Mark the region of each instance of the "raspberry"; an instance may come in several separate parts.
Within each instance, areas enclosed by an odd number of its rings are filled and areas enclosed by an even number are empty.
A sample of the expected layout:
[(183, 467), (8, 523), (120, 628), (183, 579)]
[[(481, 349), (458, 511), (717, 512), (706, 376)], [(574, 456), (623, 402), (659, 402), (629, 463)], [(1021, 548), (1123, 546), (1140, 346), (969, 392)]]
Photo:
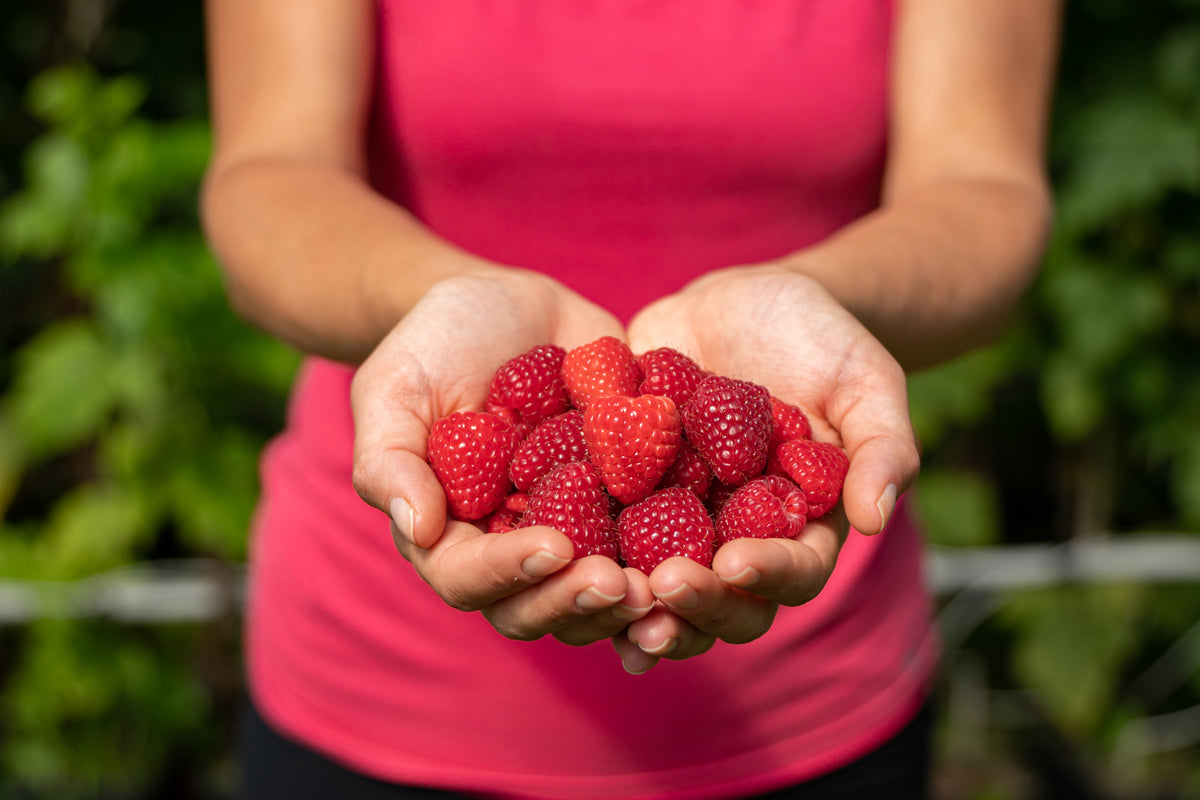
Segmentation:
[(705, 499), (706, 506), (711, 516), (715, 519), (719, 516), (721, 510), (729, 498), (738, 487), (733, 485), (727, 484), (715, 479), (711, 484), (707, 495)]
[(571, 410), (545, 421), (531, 432), (517, 447), (513, 456), (509, 472), (514, 486), (519, 490), (528, 491), (538, 479), (560, 464), (586, 459), (587, 455), (583, 434), (583, 414), (577, 410)]
[(487, 399), (487, 410), (500, 415), (495, 409), (500, 408), (512, 409), (522, 421), (535, 425), (567, 410), (568, 400), (562, 376), (562, 367), (566, 351), (557, 345), (540, 345), (506, 362), (494, 374)]
[(503, 505), (486, 517), (484, 529), (487, 533), (504, 533), (515, 529), (520, 526), (521, 513)]
[(769, 447), (769, 453), (775, 453), (782, 443), (796, 439), (811, 439), (811, 426), (807, 418), (799, 408), (772, 396), (771, 401), (774, 428)]
[(804, 492), (789, 480), (779, 476), (764, 476), (751, 480), (734, 491), (724, 504), (715, 524), (718, 545), (740, 538), (794, 538), (805, 525), (808, 508)]
[(633, 397), (638, 395), (638, 387), (641, 381), (641, 370), (628, 345), (612, 336), (606, 336), (567, 352), (562, 367), (562, 376), (569, 398), (578, 409), (584, 412), (592, 401), (614, 395)]
[(782, 471), (803, 490), (809, 505), (808, 519), (815, 519), (823, 516), (835, 506), (840, 496), (849, 465), (849, 458), (842, 449), (832, 444), (808, 440), (793, 440), (780, 446), (775, 460)]
[(673, 487), (658, 491), (647, 498), (624, 509), (618, 519), (619, 552), (627, 565), (648, 574), (663, 561), (673, 556), (685, 556), (707, 567), (711, 566), (714, 549), (714, 533), (711, 521), (702, 503), (692, 491), (681, 487)]
[(647, 395), (635, 398), (612, 396), (595, 400), (584, 415), (583, 435), (591, 461), (598, 469), (605, 485), (614, 498), (626, 504), (638, 501), (648, 496), (675, 460), (681, 436), (681, 423), (675, 405), (669, 398)]
[(508, 472), (509, 461), (518, 442), (517, 431), (500, 417), (483, 412), (460, 411), (436, 421), (431, 429), (427, 445), (427, 458), (445, 493), (451, 515), (463, 520), (481, 519), (497, 508), (503, 501), (510, 487)]
[(663, 476), (657, 488), (662, 489), (678, 486), (690, 489), (703, 501), (706, 497), (713, 479), (711, 471), (694, 447), (684, 439), (681, 439), (679, 448), (675, 461)]
[(669, 397), (673, 400), (678, 408), (684, 408), (698, 386), (708, 374), (690, 358), (676, 350), (664, 347), (643, 353), (638, 359), (638, 363), (643, 373), (644, 377), (640, 385), (640, 393)]
[(503, 508), (518, 514), (524, 513), (528, 504), (528, 493), (524, 491), (516, 491), (508, 494), (503, 502)]
[(538, 481), (529, 494), (527, 507), (518, 527), (544, 525), (560, 531), (574, 542), (576, 559), (589, 555), (603, 555), (616, 560), (618, 553), (616, 535), (616, 524), (610, 513), (610, 499), (602, 487), (599, 473), (594, 466), (584, 460), (557, 466)]
[(715, 476), (724, 483), (738, 485), (762, 472), (767, 462), (768, 447), (773, 430), (770, 395), (765, 388), (754, 383), (721, 376), (710, 376), (701, 383), (683, 412), (684, 428), (687, 437), (708, 464)]

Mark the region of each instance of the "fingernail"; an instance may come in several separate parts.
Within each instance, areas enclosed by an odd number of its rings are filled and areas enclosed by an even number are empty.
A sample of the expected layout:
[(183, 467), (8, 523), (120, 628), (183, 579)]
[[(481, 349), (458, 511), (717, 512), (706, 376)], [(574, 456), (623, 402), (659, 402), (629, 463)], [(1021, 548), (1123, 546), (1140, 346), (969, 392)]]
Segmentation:
[(877, 503), (877, 507), (880, 515), (880, 532), (885, 527), (894, 509), (897, 499), (897, 486), (893, 483), (889, 483), (885, 488)]
[(570, 560), (558, 556), (546, 550), (539, 550), (525, 559), (522, 563), (522, 570), (531, 577), (539, 578), (553, 574), (564, 567)]
[(698, 607), (700, 603), (700, 596), (693, 587), (685, 582), (668, 592), (657, 596), (673, 607), (682, 610), (692, 610)]
[(618, 604), (612, 608), (611, 612), (614, 618), (620, 621), (633, 621), (646, 615), (653, 607), (653, 605), (647, 606), (643, 608), (636, 608), (622, 604)]
[(747, 587), (752, 586), (760, 580), (761, 576), (760, 572), (752, 566), (747, 566), (734, 575), (728, 576), (718, 573), (718, 577), (728, 583), (734, 584), (740, 587)]
[(626, 672), (632, 675), (641, 675), (650, 670), (659, 660), (640, 651), (636, 656), (631, 656), (629, 660), (622, 659), (622, 665)]
[(408, 540), (415, 543), (414, 537), (415, 525), (415, 512), (411, 505), (404, 499), (400, 497), (395, 497), (390, 500), (388, 507), (389, 515), (397, 530)]
[(576, 606), (582, 611), (590, 612), (612, 607), (621, 600), (624, 596), (610, 596), (603, 593), (594, 587), (588, 587), (577, 595), (575, 599)]
[(648, 654), (658, 657), (664, 656), (674, 650), (678, 644), (678, 640), (673, 637), (669, 637), (654, 645), (647, 645), (642, 643), (638, 643), (639, 649)]

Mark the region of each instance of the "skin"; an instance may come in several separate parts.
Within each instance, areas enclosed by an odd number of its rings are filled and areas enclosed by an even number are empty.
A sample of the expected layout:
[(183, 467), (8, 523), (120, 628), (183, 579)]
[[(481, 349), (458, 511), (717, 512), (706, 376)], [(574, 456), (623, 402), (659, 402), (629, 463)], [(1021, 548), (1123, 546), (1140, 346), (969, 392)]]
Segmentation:
[[(215, 150), (201, 201), (206, 232), (224, 268), (231, 303), (251, 323), (308, 352), (360, 365), (351, 390), (356, 426), (354, 486), (364, 500), (390, 515), (397, 548), (448, 605), (483, 614), (500, 633), (519, 640), (551, 635), (576, 646), (611, 638), (626, 669), (643, 673), (661, 658), (682, 659), (702, 654), (718, 639), (746, 643), (768, 631), (779, 606), (807, 603), (826, 584), (850, 525), (868, 535), (879, 531), (918, 469), (917, 448), (908, 418), (904, 371), (935, 364), (997, 335), (1035, 272), (1050, 222), (1050, 199), (1041, 161), (1060, 10), (1051, 0), (908, 0), (901, 4), (894, 53), (890, 150), (882, 207), (820, 244), (769, 263), (737, 265), (709, 274), (640, 311), (625, 331), (611, 315), (547, 277), (462, 252), (368, 188), (361, 145), (372, 62), (370, 3), (360, 0), (208, 0)], [(840, 509), (829, 519), (809, 524), (797, 540), (739, 541), (721, 548), (710, 571), (684, 559), (671, 559), (647, 576), (596, 556), (571, 563), (572, 546), (563, 534), (543, 526), (497, 536), (446, 518), (444, 494), (424, 459), (428, 429), (440, 415), (481, 406), (492, 371), (507, 358), (547, 341), (571, 348), (604, 335), (624, 336), (636, 353), (663, 345), (679, 348), (713, 371), (755, 380), (806, 411), (818, 438), (843, 444), (852, 460)], [(483, 321), (474, 308), (509, 307), (513, 313)]]

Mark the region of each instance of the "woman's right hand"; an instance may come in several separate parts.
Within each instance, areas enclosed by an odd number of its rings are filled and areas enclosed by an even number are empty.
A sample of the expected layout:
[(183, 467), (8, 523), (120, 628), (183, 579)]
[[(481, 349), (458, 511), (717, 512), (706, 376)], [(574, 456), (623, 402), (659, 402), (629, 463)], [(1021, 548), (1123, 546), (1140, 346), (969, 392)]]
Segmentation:
[(355, 425), (354, 486), (364, 500), (390, 515), (396, 547), (447, 604), (463, 610), (478, 610), (506, 637), (527, 640), (550, 634), (569, 644), (582, 645), (614, 636), (651, 610), (654, 600), (645, 576), (598, 555), (572, 561), (573, 545), (565, 535), (548, 527), (532, 527), (499, 534), (484, 534), (477, 526), (447, 517), (445, 495), (426, 459), (426, 443), (433, 422), (456, 411), (482, 409), (493, 373), (504, 361), (540, 344), (556, 344), (569, 349), (605, 335), (623, 337), (622, 327), (612, 315), (547, 277), (522, 270), (486, 265), (437, 283), (377, 346), (357, 371), (351, 390)]

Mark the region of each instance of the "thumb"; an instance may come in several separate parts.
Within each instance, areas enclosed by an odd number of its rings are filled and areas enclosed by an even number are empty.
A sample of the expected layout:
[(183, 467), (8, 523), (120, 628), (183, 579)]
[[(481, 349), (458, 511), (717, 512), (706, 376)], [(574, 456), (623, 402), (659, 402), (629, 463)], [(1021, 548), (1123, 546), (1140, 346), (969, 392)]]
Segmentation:
[(873, 372), (875, 380), (865, 387), (860, 384), (843, 393), (833, 405), (839, 412), (830, 420), (840, 431), (850, 462), (843, 490), (843, 505), (850, 524), (861, 533), (872, 534), (880, 532), (886, 524), (894, 508), (897, 498), (915, 478), (919, 468), (920, 457), (908, 412), (906, 383), (903, 371), (893, 362), (891, 369), (881, 368)]
[(446, 498), (440, 483), (425, 458), (433, 411), (429, 404), (428, 380), (420, 369), (380, 369), (380, 361), (368, 359), (355, 376), (351, 388), (351, 398), (355, 427), (353, 486), (362, 499), (389, 515), (398, 533), (419, 547), (429, 547), (439, 539), (446, 523)]
[(901, 439), (882, 435), (858, 444), (852, 453), (850, 467), (845, 480), (842, 498), (844, 509), (850, 524), (861, 533), (874, 534), (882, 530), (890, 517), (899, 495), (915, 476), (918, 466), (918, 459), (915, 446), (908, 446)]
[(353, 481), (355, 489), (365, 501), (388, 514), (397, 533), (418, 547), (429, 548), (438, 541), (446, 526), (446, 502), (443, 489), (432, 470), (422, 457), (413, 451), (397, 448), (387, 448), (361, 454), (356, 450)]

